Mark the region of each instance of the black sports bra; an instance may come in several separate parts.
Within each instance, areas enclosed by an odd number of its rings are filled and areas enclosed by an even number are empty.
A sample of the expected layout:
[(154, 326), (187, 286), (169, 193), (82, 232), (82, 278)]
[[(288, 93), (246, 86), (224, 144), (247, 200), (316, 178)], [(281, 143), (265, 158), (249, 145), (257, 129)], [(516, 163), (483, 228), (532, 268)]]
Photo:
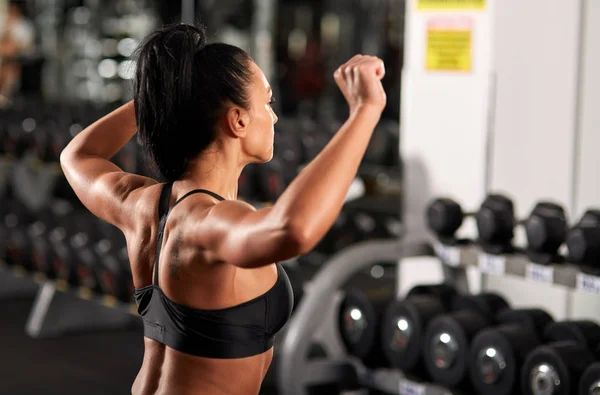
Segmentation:
[(158, 281), (158, 268), (162, 241), (166, 222), (169, 212), (186, 197), (196, 193), (207, 193), (219, 200), (225, 200), (218, 195), (206, 190), (195, 190), (184, 195), (169, 209), (169, 199), (173, 184), (164, 184), (158, 208), (160, 221), (153, 284), (135, 290), (134, 296), (144, 323), (144, 336), (181, 352), (201, 357), (214, 358), (241, 358), (259, 354), (268, 350), (273, 346), (275, 334), (282, 328), (290, 317), (293, 305), (293, 296), (291, 284), (282, 266), (277, 262), (278, 278), (274, 286), (263, 295), (236, 306), (215, 310), (203, 310), (189, 307), (171, 301), (160, 289)]

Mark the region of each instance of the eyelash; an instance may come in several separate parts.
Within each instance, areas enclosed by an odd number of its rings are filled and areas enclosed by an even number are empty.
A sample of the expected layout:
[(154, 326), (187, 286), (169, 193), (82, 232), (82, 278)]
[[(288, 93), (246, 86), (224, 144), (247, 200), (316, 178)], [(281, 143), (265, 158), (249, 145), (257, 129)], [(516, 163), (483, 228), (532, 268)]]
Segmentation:
[(269, 102), (268, 104), (271, 105), (275, 103), (275, 99), (276, 98), (272, 97)]

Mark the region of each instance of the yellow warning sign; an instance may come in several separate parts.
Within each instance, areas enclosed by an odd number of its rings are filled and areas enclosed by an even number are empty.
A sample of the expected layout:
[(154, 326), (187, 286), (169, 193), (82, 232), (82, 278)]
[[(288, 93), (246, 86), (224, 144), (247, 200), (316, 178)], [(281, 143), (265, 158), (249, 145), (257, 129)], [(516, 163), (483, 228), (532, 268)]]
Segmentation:
[(472, 68), (472, 28), (470, 23), (464, 21), (441, 21), (437, 20), (429, 23), (427, 33), (426, 64), (427, 71), (442, 71), (469, 72)]
[(417, 9), (422, 10), (480, 10), (485, 9), (486, 5), (486, 0), (417, 0)]

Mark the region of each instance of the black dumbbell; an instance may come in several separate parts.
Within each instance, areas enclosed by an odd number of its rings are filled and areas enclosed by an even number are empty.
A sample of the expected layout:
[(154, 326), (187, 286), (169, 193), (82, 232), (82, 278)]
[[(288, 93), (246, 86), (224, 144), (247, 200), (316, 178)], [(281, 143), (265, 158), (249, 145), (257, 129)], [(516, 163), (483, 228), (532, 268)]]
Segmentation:
[(426, 210), (426, 221), (429, 228), (443, 244), (450, 245), (465, 243), (465, 240), (456, 240), (455, 234), (462, 224), (465, 217), (475, 215), (475, 213), (465, 213), (457, 202), (447, 197), (439, 197), (430, 202)]
[(478, 333), (473, 340), (470, 359), (470, 379), (479, 395), (517, 395), (520, 391), (520, 374), (523, 363), (528, 353), (541, 344), (544, 330), (550, 323), (554, 322), (552, 317), (542, 309), (526, 309), (512, 310), (502, 310), (495, 319), (500, 326), (485, 329)]
[(479, 236), (479, 242), (485, 251), (496, 253), (505, 252), (512, 243), (514, 223), (512, 201), (504, 196), (500, 195), (488, 195), (477, 212), (463, 212), (460, 204), (449, 198), (444, 197), (435, 199), (429, 204), (426, 213), (426, 219), (429, 229), (433, 231), (441, 242), (448, 245), (462, 244), (468, 240), (456, 240), (455, 234), (462, 224), (464, 217), (475, 217)]
[(597, 362), (590, 365), (585, 371), (581, 377), (579, 384), (579, 390), (578, 395), (600, 395), (600, 362)]
[(502, 195), (494, 194), (487, 197), (476, 215), (476, 219), (479, 237), (478, 242), (484, 251), (493, 254), (511, 253), (518, 250), (512, 246), (515, 225), (524, 225), (528, 242), (526, 253), (533, 262), (544, 264), (561, 261), (558, 249), (565, 239), (567, 225), (564, 210), (560, 205), (550, 202), (543, 201), (537, 203), (531, 213), (527, 218), (519, 220), (515, 218), (513, 204), (510, 199)]
[(474, 338), (478, 332), (495, 323), (495, 317), (500, 311), (509, 307), (507, 302), (499, 295), (492, 293), (484, 293), (472, 296), (458, 295), (452, 303), (452, 312), (435, 317), (427, 326), (423, 348), (425, 364), (430, 377), (436, 382), (448, 387), (467, 387), (470, 383), (467, 379), (469, 371), (470, 347)]
[(527, 240), (527, 254), (530, 260), (536, 263), (543, 264), (555, 263), (563, 261), (563, 259), (558, 252), (559, 248), (565, 240), (567, 233), (567, 222), (565, 212), (563, 207), (557, 204), (550, 202), (538, 202), (527, 219), (524, 222)]
[(536, 348), (528, 354), (521, 372), (521, 386), (523, 395), (571, 395), (577, 393), (580, 379), (585, 369), (595, 361), (598, 356), (596, 352), (600, 343), (600, 326), (590, 321), (566, 321), (550, 324), (544, 332), (545, 344)]
[(593, 210), (591, 209), (586, 211), (577, 224), (568, 233), (566, 239), (566, 244), (568, 251), (568, 261), (581, 265), (584, 270), (593, 272), (595, 273), (599, 267), (598, 264), (600, 261), (600, 210)]
[(412, 288), (407, 294), (404, 300), (396, 300), (391, 302), (386, 311), (384, 318), (381, 337), (382, 345), (387, 361), (393, 366), (407, 372), (424, 374), (425, 370), (421, 352), (423, 347), (423, 341), (425, 329), (430, 321), (438, 315), (448, 312), (451, 307), (451, 301), (457, 294), (456, 289), (449, 284), (435, 284), (431, 285), (419, 285)]
[(514, 251), (512, 244), (516, 222), (514, 216), (514, 209), (512, 200), (505, 196), (498, 194), (492, 194), (487, 196), (475, 216), (478, 233), (478, 238), (477, 242), (485, 252), (492, 254), (496, 254), (510, 253)]
[(386, 307), (396, 296), (396, 265), (391, 263), (384, 263), (371, 266), (368, 270), (358, 274), (345, 285), (346, 294), (340, 305), (338, 316), (339, 333), (348, 353), (361, 359), (367, 367), (380, 367), (385, 365), (385, 358), (381, 343), (378, 338)]

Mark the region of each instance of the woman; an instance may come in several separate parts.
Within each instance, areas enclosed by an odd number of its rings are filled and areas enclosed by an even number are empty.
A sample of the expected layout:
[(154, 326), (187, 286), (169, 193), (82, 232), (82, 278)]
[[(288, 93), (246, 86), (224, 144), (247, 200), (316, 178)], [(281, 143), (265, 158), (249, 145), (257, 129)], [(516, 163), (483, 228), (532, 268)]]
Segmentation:
[[(296, 178), (272, 207), (258, 210), (236, 199), (238, 178), (246, 163), (265, 163), (273, 157), (274, 125), (278, 119), (271, 108), (272, 92), (261, 70), (242, 49), (224, 44), (207, 44), (204, 29), (181, 24), (168, 26), (152, 33), (139, 48), (133, 101), (102, 118), (75, 137), (61, 155), (62, 169), (78, 197), (93, 214), (121, 229), (126, 237), (139, 310), (144, 320), (145, 359), (131, 390), (133, 394), (197, 395), (202, 394), (257, 394), (273, 357), (273, 338), (289, 317), (293, 302), (287, 276), (276, 262), (309, 252), (335, 221), (387, 99), (380, 82), (384, 74), (383, 64), (378, 58), (358, 55), (337, 70), (334, 77), (350, 106), (350, 117), (329, 144)], [(109, 161), (136, 133), (149, 158), (167, 182), (126, 173)]]

